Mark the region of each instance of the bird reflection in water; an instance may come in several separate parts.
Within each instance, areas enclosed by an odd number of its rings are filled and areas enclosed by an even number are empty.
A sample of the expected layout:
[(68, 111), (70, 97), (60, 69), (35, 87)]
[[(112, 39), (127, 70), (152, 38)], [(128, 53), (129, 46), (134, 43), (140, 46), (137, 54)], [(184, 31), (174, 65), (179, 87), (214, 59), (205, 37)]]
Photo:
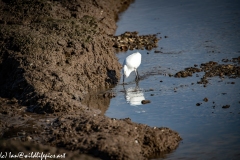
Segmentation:
[(131, 106), (135, 106), (142, 105), (142, 100), (145, 100), (143, 89), (139, 88), (138, 82), (136, 82), (136, 86), (134, 87), (125, 88), (125, 87), (124, 83), (123, 86), (125, 94), (125, 98), (128, 104), (129, 103)]

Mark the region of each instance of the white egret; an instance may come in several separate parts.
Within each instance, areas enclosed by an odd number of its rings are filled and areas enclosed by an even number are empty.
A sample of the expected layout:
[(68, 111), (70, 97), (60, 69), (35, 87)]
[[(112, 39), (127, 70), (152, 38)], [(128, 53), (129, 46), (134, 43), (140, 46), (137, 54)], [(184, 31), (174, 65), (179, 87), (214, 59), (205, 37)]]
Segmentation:
[(139, 80), (139, 77), (137, 69), (140, 66), (141, 62), (141, 54), (139, 52), (135, 52), (137, 53), (134, 53), (130, 55), (127, 57), (126, 58), (123, 63), (123, 82), (124, 84), (124, 80), (125, 76), (127, 78), (133, 70), (134, 72), (135, 70), (136, 75), (136, 79), (135, 79), (136, 81)]

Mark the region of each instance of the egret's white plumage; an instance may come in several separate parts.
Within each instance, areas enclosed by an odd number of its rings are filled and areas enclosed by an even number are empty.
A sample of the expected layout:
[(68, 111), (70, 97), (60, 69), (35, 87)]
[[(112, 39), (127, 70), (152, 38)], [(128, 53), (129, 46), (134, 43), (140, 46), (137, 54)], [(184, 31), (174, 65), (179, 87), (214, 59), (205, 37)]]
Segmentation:
[(140, 65), (141, 63), (141, 54), (139, 52), (135, 52), (137, 53), (134, 53), (130, 55), (127, 57), (126, 58), (123, 63), (123, 83), (124, 81), (125, 76), (127, 78), (133, 70), (134, 72), (135, 70), (136, 76), (136, 80), (140, 79), (139, 78), (138, 74), (137, 69)]

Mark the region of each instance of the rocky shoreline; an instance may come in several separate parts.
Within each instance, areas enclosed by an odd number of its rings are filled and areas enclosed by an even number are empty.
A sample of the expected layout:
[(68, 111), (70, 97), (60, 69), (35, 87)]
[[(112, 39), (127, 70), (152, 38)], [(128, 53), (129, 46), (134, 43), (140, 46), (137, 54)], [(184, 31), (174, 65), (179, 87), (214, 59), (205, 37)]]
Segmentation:
[[(23, 0), (16, 1), (12, 0), (8, 1), (0, 0), (0, 100), (1, 104), (0, 113), (1, 139), (13, 139), (17, 141), (9, 144), (13, 146), (26, 144), (21, 142), (28, 141), (69, 150), (92, 155), (104, 159), (145, 159), (174, 150), (178, 145), (181, 138), (177, 132), (164, 127), (158, 128), (132, 122), (130, 118), (122, 119), (112, 119), (100, 114), (97, 109), (85, 106), (82, 102), (88, 93), (106, 89), (116, 84), (119, 80), (121, 67), (114, 53), (114, 47), (113, 35), (116, 29), (116, 23), (119, 14), (129, 6), (132, 0), (78, 1), (58, 1), (36, 0), (31, 1)], [(1, 140), (1, 146), (5, 146), (5, 142)], [(110, 101), (110, 97), (105, 97), (106, 101)]]

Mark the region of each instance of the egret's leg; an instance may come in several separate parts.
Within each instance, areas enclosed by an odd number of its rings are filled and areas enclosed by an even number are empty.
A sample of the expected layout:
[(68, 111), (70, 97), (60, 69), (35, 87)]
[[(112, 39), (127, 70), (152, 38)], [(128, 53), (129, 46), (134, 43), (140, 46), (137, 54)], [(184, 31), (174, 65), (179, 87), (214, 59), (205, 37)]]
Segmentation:
[(124, 83), (125, 75), (123, 75), (123, 85)]
[(136, 76), (135, 81), (138, 81), (139, 79), (139, 75), (137, 69), (135, 69)]
[(139, 74), (137, 68), (136, 70), (138, 78), (139, 79), (140, 79)]

